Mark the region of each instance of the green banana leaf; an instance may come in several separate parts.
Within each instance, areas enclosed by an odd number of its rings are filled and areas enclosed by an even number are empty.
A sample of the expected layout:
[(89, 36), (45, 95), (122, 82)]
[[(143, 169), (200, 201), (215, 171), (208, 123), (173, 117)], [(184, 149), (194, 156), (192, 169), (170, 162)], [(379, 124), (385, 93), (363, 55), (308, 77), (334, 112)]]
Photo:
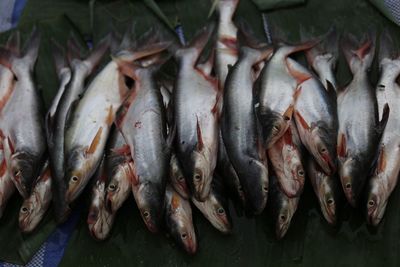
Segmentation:
[[(240, 218), (231, 213), (234, 218), (234, 230), (231, 236), (222, 235), (213, 228), (198, 211), (194, 211), (194, 219), (197, 229), (199, 253), (192, 257), (185, 254), (164, 234), (152, 235), (146, 230), (132, 197), (119, 211), (110, 238), (102, 243), (91, 238), (86, 225), (87, 209), (83, 209), (80, 222), (73, 233), (60, 266), (116, 266), (123, 265), (146, 266), (150, 265), (239, 266), (247, 265), (278, 266), (380, 266), (396, 266), (400, 259), (397, 252), (400, 247), (400, 215), (398, 211), (400, 200), (400, 192), (396, 189), (389, 202), (385, 218), (379, 227), (371, 228), (366, 225), (362, 211), (344, 205), (341, 211), (341, 223), (336, 227), (328, 226), (323, 219), (315, 197), (309, 185), (306, 185), (299, 208), (293, 219), (292, 224), (285, 238), (279, 241), (275, 239), (269, 208), (261, 215), (254, 218)], [(122, 33), (134, 22), (138, 35), (161, 21), (174, 28), (179, 20), (188, 40), (207, 22), (213, 1), (180, 0), (140, 1), (126, 0), (106, 1), (52, 0), (29, 0), (22, 16), (19, 27), (26, 35), (36, 23), (42, 33), (43, 40), (36, 72), (38, 87), (42, 92), (47, 106), (56, 92), (57, 80), (53, 66), (49, 41), (50, 36), (64, 44), (71, 31), (81, 36), (83, 41), (93, 38), (95, 44), (112, 29)], [(284, 32), (290, 42), (298, 42), (300, 25), (306, 30), (318, 35), (325, 33), (334, 23), (340, 31), (348, 31), (360, 36), (373, 27), (379, 33), (383, 28), (387, 28), (399, 44), (400, 29), (380, 13), (368, 0), (327, 0), (322, 3), (318, 0), (309, 0), (305, 4), (274, 10), (287, 1), (241, 0), (235, 20), (245, 19), (252, 27), (259, 38), (264, 38), (260, 9), (270, 11), (266, 13), (267, 21)], [(17, 226), (17, 216), (21, 200), (14, 196), (0, 223), (0, 240), (10, 241), (0, 243), (0, 260), (16, 263), (26, 263), (53, 229), (54, 225), (49, 214), (36, 232), (28, 236), (21, 235)], [(338, 79), (340, 84), (345, 84), (350, 78), (348, 69), (341, 55), (338, 66)], [(375, 62), (371, 78), (372, 82), (377, 80), (377, 64)], [(0, 36), (0, 41), (4, 42), (6, 34)]]

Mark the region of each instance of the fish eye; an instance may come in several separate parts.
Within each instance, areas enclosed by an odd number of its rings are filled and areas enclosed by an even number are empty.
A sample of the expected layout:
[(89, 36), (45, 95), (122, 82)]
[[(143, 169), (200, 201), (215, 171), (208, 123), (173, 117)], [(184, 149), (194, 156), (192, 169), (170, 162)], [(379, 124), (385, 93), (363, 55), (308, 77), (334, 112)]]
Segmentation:
[(188, 233), (182, 233), (181, 236), (182, 239), (186, 239), (188, 235), (186, 234)]
[(289, 121), (290, 119), (291, 118), (287, 116), (283, 116), (283, 118), (285, 121)]
[(265, 192), (268, 192), (268, 187), (266, 186), (264, 186), (263, 189)]
[(217, 212), (220, 214), (224, 214), (225, 212), (225, 210), (221, 207), (217, 209)]
[(285, 221), (286, 220), (286, 216), (284, 215), (280, 215), (280, 220)]
[(321, 147), (320, 149), (320, 153), (326, 153), (327, 149), (325, 147)]
[(194, 178), (196, 181), (200, 181), (201, 177), (200, 174), (196, 174), (195, 173)]
[(238, 191), (242, 192), (243, 190), (242, 186), (238, 186)]
[(147, 211), (145, 211), (144, 210), (143, 215), (146, 219), (150, 216), (150, 213)]
[(300, 169), (299, 171), (298, 169), (298, 175), (302, 177), (303, 175), (304, 177), (304, 170)]
[(351, 185), (352, 184), (348, 183), (345, 185), (346, 189), (350, 189), (351, 187)]
[(280, 128), (278, 125), (274, 125), (273, 128), (274, 131), (277, 132), (281, 129)]
[(329, 205), (332, 205), (334, 202), (332, 198), (329, 198), (327, 201), (328, 206)]
[(21, 210), (22, 213), (27, 213), (28, 212), (28, 208), (26, 207), (22, 207)]
[(116, 189), (116, 185), (114, 184), (110, 184), (108, 187), (109, 190), (111, 191), (115, 191)]
[(77, 176), (73, 176), (71, 179), (72, 182), (77, 182), (78, 181), (78, 177)]
[(368, 203), (369, 206), (371, 207), (375, 205), (375, 201), (373, 200), (369, 200)]
[(181, 182), (185, 179), (184, 178), (183, 176), (179, 176), (178, 179), (179, 182)]

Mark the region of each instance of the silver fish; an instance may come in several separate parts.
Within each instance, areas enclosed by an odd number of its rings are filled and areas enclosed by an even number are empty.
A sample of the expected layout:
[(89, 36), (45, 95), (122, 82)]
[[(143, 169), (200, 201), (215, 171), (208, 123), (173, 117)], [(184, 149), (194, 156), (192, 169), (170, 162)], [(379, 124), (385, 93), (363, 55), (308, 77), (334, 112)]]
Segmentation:
[(339, 165), (339, 172), (343, 190), (348, 201), (352, 206), (356, 206), (363, 187), (371, 170), (371, 166), (376, 154), (380, 137), (388, 118), (389, 112), (387, 104), (384, 109), (381, 122), (378, 121), (378, 113), (376, 97), (368, 78), (368, 70), (372, 62), (374, 54), (374, 37), (370, 36), (362, 43), (357, 42), (354, 37), (348, 36), (342, 44), (343, 50), (353, 76), (352, 80), (347, 87), (339, 91), (337, 100), (338, 110), (339, 128), (337, 146)]
[(189, 190), (180, 164), (175, 154), (173, 153), (171, 154), (170, 167), (170, 174), (169, 172), (170, 179), (170, 183), (174, 190), (179, 193), (182, 198), (187, 199), (189, 198)]
[(190, 204), (188, 200), (182, 198), (171, 186), (167, 186), (165, 196), (165, 219), (167, 230), (175, 240), (187, 253), (191, 254), (195, 254), (197, 250), (197, 243), (192, 216), (192, 212)]
[(21, 231), (25, 233), (32, 232), (38, 225), (41, 222), (49, 207), (52, 199), (52, 177), (50, 169), (48, 159), (44, 165), (39, 176), (35, 182), (31, 194), (23, 203), (19, 213), (19, 227)]
[(0, 64), (4, 64), (12, 70), (17, 79), (12, 95), (5, 105), (1, 113), (0, 127), (3, 133), (4, 139), (3, 143), (8, 170), (17, 189), (24, 198), (28, 197), (42, 161), (46, 147), (43, 116), (42, 111), (42, 102), (33, 80), (33, 70), (37, 58), (40, 40), (38, 31), (34, 30), (28, 42), (28, 46), (22, 57), (17, 56), (6, 49), (0, 48)]
[(299, 196), (293, 198), (289, 198), (281, 189), (278, 183), (276, 176), (272, 175), (270, 177), (270, 198), (269, 202), (271, 206), (273, 219), (274, 220), (276, 237), (281, 240), (286, 234), (290, 226), (292, 218), (297, 209), (300, 198)]
[(64, 146), (64, 137), (66, 129), (66, 123), (68, 114), (72, 107), (79, 99), (85, 88), (85, 82), (88, 77), (94, 70), (96, 65), (99, 63), (109, 46), (110, 36), (103, 40), (91, 54), (84, 60), (79, 58), (79, 54), (75, 56), (73, 51), (76, 41), (70, 40), (68, 44), (68, 55), (70, 62), (70, 67), (68, 67), (62, 50), (56, 44), (55, 57), (56, 65), (60, 83), (59, 89), (46, 116), (46, 130), (50, 160), (50, 164), (54, 178), (53, 190), (55, 195), (54, 204), (56, 219), (61, 223), (69, 212), (68, 204), (65, 198), (68, 181), (64, 180), (65, 173), (64, 166), (65, 159)]
[(255, 80), (255, 74), (252, 67), (265, 59), (272, 53), (272, 49), (260, 43), (258, 49), (245, 46), (241, 48), (239, 59), (237, 63), (232, 67), (227, 78), (224, 93), (224, 104), (222, 118), (222, 134), (227, 154), (240, 180), (250, 211), (256, 213), (261, 213), (266, 205), (268, 189), (268, 170), (265, 162), (266, 158), (261, 138), (254, 108), (254, 92), (253, 87)]
[(333, 225), (337, 222), (337, 218), (338, 214), (337, 211), (341, 194), (340, 181), (337, 173), (332, 175), (327, 175), (313, 158), (309, 157), (307, 161), (307, 173), (309, 177), (315, 193), (318, 199), (322, 214), (328, 223)]
[(290, 60), (289, 55), (301, 51), (309, 49), (317, 43), (316, 41), (309, 41), (297, 46), (292, 46), (281, 44), (276, 50), (269, 61), (265, 65), (260, 75), (260, 83), (259, 100), (258, 117), (263, 128), (263, 139), (268, 149), (283, 135), (288, 128), (292, 117), (297, 96), (299, 92), (298, 85), (302, 82), (310, 78), (309, 73), (302, 72), (303, 69), (299, 69), (297, 65), (293, 65), (294, 60)]
[(380, 62), (380, 78), (377, 84), (376, 94), (378, 105), (379, 117), (382, 118), (382, 111), (387, 103), (390, 109), (390, 114), (384, 132), (380, 141), (378, 158), (376, 166), (372, 176), (367, 185), (367, 201), (366, 205), (367, 215), (367, 221), (374, 226), (378, 225), (382, 219), (384, 215), (388, 200), (398, 181), (398, 176), (400, 169), (400, 135), (398, 132), (400, 125), (399, 109), (400, 93), (400, 87), (396, 81), (400, 73), (400, 61), (398, 51), (394, 49), (393, 41), (386, 30), (381, 36), (379, 60)]
[(213, 180), (211, 190), (209, 195), (205, 201), (201, 202), (192, 197), (192, 202), (201, 212), (212, 225), (218, 230), (223, 233), (227, 234), (231, 233), (232, 227), (232, 220), (230, 216), (227, 196), (224, 190), (221, 177), (215, 176)]
[(205, 200), (210, 192), (212, 177), (216, 165), (218, 145), (218, 121), (220, 114), (220, 93), (218, 89), (218, 84), (216, 79), (210, 75), (212, 59), (202, 66), (197, 64), (200, 54), (213, 32), (213, 25), (211, 24), (200, 31), (188, 46), (178, 49), (176, 56), (179, 60), (179, 69), (175, 89), (173, 95), (176, 132), (177, 156), (182, 165), (187, 182), (191, 192), (199, 201)]
[(310, 72), (304, 67), (292, 59), (288, 59), (289, 62), (303, 73), (308, 73), (310, 78), (299, 84), (300, 91), (295, 104), (295, 109), (294, 116), (301, 141), (306, 148), (311, 154), (326, 173), (331, 174), (336, 171), (336, 145), (338, 124), (336, 98), (336, 94), (332, 85), (326, 90), (320, 81)]
[(106, 207), (105, 199), (107, 191), (106, 190), (107, 175), (104, 175), (106, 171), (104, 168), (103, 160), (96, 172), (94, 184), (92, 188), (92, 194), (90, 206), (87, 221), (88, 226), (90, 233), (92, 237), (98, 240), (102, 240), (106, 239), (109, 235), (113, 225), (115, 217), (115, 213), (111, 213)]
[(290, 198), (298, 196), (302, 193), (305, 180), (305, 173), (302, 162), (301, 144), (295, 124), (292, 122), (290, 126), (283, 136), (268, 150), (268, 156), (277, 178), (279, 184), (283, 192)]

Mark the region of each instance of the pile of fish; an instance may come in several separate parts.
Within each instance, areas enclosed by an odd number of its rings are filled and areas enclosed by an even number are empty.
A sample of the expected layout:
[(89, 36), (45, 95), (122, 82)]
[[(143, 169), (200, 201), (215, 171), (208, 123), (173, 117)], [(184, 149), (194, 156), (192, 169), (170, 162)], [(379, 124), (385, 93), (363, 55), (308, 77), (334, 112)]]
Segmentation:
[[(145, 225), (153, 233), (165, 229), (185, 251), (192, 254), (198, 249), (191, 208), (196, 207), (220, 232), (230, 233), (232, 226), (229, 210), (229, 198), (238, 212), (251, 216), (262, 213), (268, 204), (271, 208), (277, 237), (282, 238), (287, 231), (300, 199), (307, 176), (317, 197), (323, 215), (329, 224), (335, 224), (338, 218), (338, 207), (343, 193), (349, 204), (366, 210), (368, 224), (377, 225), (382, 219), (389, 197), (395, 186), (400, 168), (400, 135), (396, 133), (400, 123), (396, 110), (400, 89), (396, 81), (400, 73), (399, 56), (388, 33), (382, 33), (379, 53), (380, 77), (375, 90), (369, 80), (369, 72), (374, 56), (376, 36), (369, 34), (360, 41), (348, 34), (342, 37), (340, 43), (354, 78), (342, 89), (335, 78), (335, 67), (338, 56), (338, 35), (334, 29), (322, 37), (310, 38), (303, 31), (301, 44), (290, 45), (282, 41), (270, 45), (257, 39), (246, 24), (235, 25), (232, 19), (239, 0), (220, 0), (217, 7), (217, 20), (209, 23), (185, 46), (174, 37), (152, 30), (139, 38), (132, 37), (130, 29), (120, 41), (115, 35), (108, 35), (85, 57), (76, 41), (72, 37), (65, 48), (54, 41), (54, 59), (59, 82), (59, 89), (47, 113), (42, 113), (43, 107), (33, 76), (40, 40), (39, 32), (34, 30), (24, 50), (20, 51), (19, 34), (15, 32), (0, 50), (0, 215), (15, 190), (25, 199), (20, 211), (19, 224), (24, 233), (35, 229), (51, 204), (58, 224), (64, 222), (85, 188), (90, 186), (92, 193), (87, 223), (94, 238), (101, 240), (109, 235), (117, 212), (132, 193)], [(165, 77), (160, 70), (167, 61), (176, 63), (176, 77)], [(305, 52), (309, 69), (290, 56), (299, 52)], [(109, 50), (112, 56), (104, 66), (98, 67)]]

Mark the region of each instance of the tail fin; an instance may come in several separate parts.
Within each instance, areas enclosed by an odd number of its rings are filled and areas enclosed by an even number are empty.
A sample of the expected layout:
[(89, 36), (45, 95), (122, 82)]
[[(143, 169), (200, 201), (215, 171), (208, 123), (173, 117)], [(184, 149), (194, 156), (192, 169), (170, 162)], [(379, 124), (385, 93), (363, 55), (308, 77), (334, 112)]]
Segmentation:
[(380, 63), (384, 59), (394, 59), (398, 57), (399, 55), (399, 49), (395, 47), (394, 41), (387, 28), (381, 33), (380, 40), (379, 60)]
[(111, 42), (112, 44), (113, 38), (114, 38), (112, 33), (110, 33), (98, 43), (98, 45), (91, 51), (89, 56), (84, 60), (88, 65), (90, 69), (89, 72), (91, 73), (100, 62), (104, 55), (110, 47)]
[(67, 56), (69, 64), (75, 59), (81, 59), (81, 48), (77, 39), (75, 35), (71, 33), (69, 38), (67, 42)]
[(217, 4), (217, 10), (219, 14), (220, 20), (222, 22), (227, 22), (232, 21), (233, 17), (238, 5), (239, 1), (240, 0), (219, 0)]
[(361, 69), (365, 71), (370, 68), (374, 57), (375, 51), (375, 39), (376, 37), (375, 32), (370, 32), (365, 36), (363, 37), (361, 42), (356, 39), (353, 35), (347, 34), (341, 41), (341, 45), (342, 49), (351, 71), (353, 74)]
[(64, 48), (54, 39), (51, 39), (53, 55), (55, 65), (57, 74), (59, 79), (61, 79), (63, 70), (64, 69), (68, 67), (67, 58), (66, 60), (65, 52)]
[(20, 55), (20, 32), (18, 31), (14, 31), (16, 32), (11, 33), (7, 41), (5, 48), (9, 50), (13, 53), (18, 56)]
[(40, 43), (40, 34), (37, 28), (35, 27), (32, 31), (30, 36), (25, 45), (23, 54), (22, 58), (27, 65), (28, 65), (30, 69), (34, 69), (33, 68), (36, 62), (38, 55)]

